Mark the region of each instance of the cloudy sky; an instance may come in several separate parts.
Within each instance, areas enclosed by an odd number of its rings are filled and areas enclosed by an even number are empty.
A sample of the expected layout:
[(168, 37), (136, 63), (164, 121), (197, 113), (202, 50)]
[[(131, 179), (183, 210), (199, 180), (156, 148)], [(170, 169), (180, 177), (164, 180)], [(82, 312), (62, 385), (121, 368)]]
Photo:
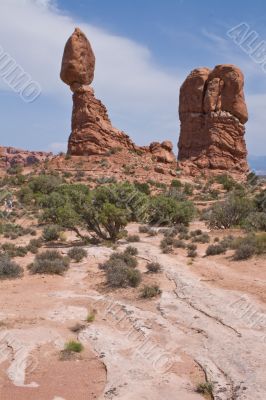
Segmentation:
[(108, 108), (113, 124), (126, 132), (139, 144), (143, 145), (155, 140), (171, 139), (176, 146), (179, 132), (178, 99), (180, 85), (190, 71), (199, 66), (213, 67), (217, 64), (230, 63), (238, 65), (245, 73), (245, 93), (249, 111), (249, 121), (247, 125), (247, 140), (249, 153), (253, 155), (266, 155), (266, 69), (259, 60), (250, 55), (256, 47), (239, 46), (226, 32), (241, 23), (246, 24), (249, 33), (254, 31), (251, 37), (262, 47), (262, 60), (264, 56), (263, 41), (266, 41), (266, 0), (249, 2), (206, 0), (202, 2), (193, 0), (0, 0), (0, 56), (7, 53), (41, 88), (41, 95), (31, 103), (24, 102), (20, 95), (9, 87), (0, 66), (0, 109), (1, 121), (0, 144), (36, 150), (51, 150), (55, 152), (65, 149), (70, 129), (71, 107), (71, 93), (68, 87), (59, 80), (61, 59), (64, 45), (76, 26), (80, 27), (90, 40), (96, 56), (96, 72), (93, 84), (96, 94)]

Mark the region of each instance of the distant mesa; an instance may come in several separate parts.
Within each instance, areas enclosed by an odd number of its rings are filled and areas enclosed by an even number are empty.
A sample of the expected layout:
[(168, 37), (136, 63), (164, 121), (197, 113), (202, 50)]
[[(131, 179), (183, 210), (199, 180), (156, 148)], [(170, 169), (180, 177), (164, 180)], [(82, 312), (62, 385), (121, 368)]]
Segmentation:
[(247, 151), (244, 137), (245, 131), (245, 124), (249, 118), (243, 92), (244, 78), (239, 68), (231, 64), (217, 65), (212, 71), (208, 68), (198, 68), (193, 70), (185, 80), (180, 89), (179, 108), (179, 114), (181, 125), (180, 130), (178, 159), (181, 167), (186, 173), (193, 175), (204, 173), (228, 172), (237, 175), (246, 174), (249, 169), (247, 162)]
[(171, 142), (165, 141), (162, 144), (156, 143), (146, 147), (138, 147), (124, 132), (113, 127), (106, 108), (101, 101), (95, 98), (93, 89), (90, 85), (93, 81), (95, 65), (95, 57), (91, 45), (83, 32), (77, 27), (66, 43), (63, 56), (60, 76), (63, 82), (70, 86), (73, 94), (72, 131), (68, 143), (68, 154), (79, 156), (104, 155), (109, 151), (118, 147), (126, 150), (150, 155), (160, 162), (169, 163), (176, 163), (176, 158), (172, 150), (173, 147)]

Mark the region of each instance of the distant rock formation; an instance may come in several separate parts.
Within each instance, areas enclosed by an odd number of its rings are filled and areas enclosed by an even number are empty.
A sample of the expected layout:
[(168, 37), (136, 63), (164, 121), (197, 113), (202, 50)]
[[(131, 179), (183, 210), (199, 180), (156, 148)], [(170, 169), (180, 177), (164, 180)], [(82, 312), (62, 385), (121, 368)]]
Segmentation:
[(0, 146), (0, 169), (4, 170), (15, 165), (20, 165), (24, 167), (31, 166), (52, 158), (53, 154), (49, 152), (30, 151), (19, 149), (12, 147), (6, 147)]
[(153, 143), (148, 147), (140, 147), (135, 145), (128, 135), (112, 126), (106, 108), (99, 100), (95, 98), (93, 89), (89, 85), (93, 82), (95, 63), (95, 57), (89, 41), (80, 29), (76, 28), (74, 32), (68, 40), (65, 47), (62, 61), (62, 65), (60, 77), (71, 88), (73, 95), (72, 130), (68, 143), (68, 154), (80, 156), (100, 155), (104, 155), (114, 148), (122, 148), (125, 150), (148, 153), (160, 162), (171, 163), (176, 163), (176, 158), (172, 150), (173, 147), (171, 142), (166, 141), (162, 143)]
[(181, 167), (186, 172), (192, 175), (196, 175), (202, 172), (226, 172), (240, 174), (246, 174), (248, 170), (246, 145), (244, 140), (245, 128), (244, 124), (249, 120), (243, 92), (244, 78), (240, 69), (233, 65), (217, 65), (212, 71), (208, 68), (199, 68), (192, 71), (181, 86), (179, 102), (179, 114), (181, 126), (178, 148), (179, 148), (178, 159)]

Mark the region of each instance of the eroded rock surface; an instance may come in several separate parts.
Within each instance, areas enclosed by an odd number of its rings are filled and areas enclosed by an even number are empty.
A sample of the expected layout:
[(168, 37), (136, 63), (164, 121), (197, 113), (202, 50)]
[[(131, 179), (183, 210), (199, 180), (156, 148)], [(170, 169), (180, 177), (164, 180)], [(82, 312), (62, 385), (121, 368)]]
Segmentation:
[(239, 68), (233, 65), (217, 65), (212, 71), (207, 68), (199, 68), (192, 71), (185, 80), (180, 90), (179, 113), (181, 124), (180, 136), (178, 145), (179, 149), (178, 159), (186, 172), (195, 175), (204, 171), (227, 171), (238, 174), (246, 174), (248, 170), (246, 145), (244, 140), (245, 128), (244, 124), (249, 120), (243, 92), (244, 78)]

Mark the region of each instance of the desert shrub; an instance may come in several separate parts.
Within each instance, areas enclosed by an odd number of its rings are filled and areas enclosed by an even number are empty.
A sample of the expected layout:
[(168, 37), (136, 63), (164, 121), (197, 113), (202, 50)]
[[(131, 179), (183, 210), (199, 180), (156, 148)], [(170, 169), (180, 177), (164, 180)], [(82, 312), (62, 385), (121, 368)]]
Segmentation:
[(244, 228), (248, 231), (266, 231), (266, 212), (251, 212), (247, 217), (244, 222)]
[(169, 254), (173, 252), (173, 247), (171, 246), (166, 245), (165, 247), (161, 248), (162, 249), (162, 253), (165, 254)]
[(214, 240), (215, 244), (216, 243), (220, 241), (220, 238), (219, 237), (215, 237)]
[(71, 340), (65, 344), (64, 350), (68, 352), (72, 352), (79, 353), (83, 350), (84, 347), (83, 347), (82, 343), (72, 340)]
[(139, 232), (142, 233), (148, 233), (150, 229), (150, 227), (146, 225), (140, 225), (139, 228)]
[(171, 182), (171, 187), (178, 188), (182, 187), (182, 185), (181, 181), (177, 179), (173, 179)]
[(5, 243), (2, 245), (2, 249), (10, 258), (17, 257), (24, 257), (27, 253), (28, 252), (27, 247), (19, 246), (17, 246), (12, 243)]
[(254, 202), (255, 200), (256, 209), (257, 211), (262, 212), (266, 212), (266, 189), (263, 190), (255, 196)]
[(219, 229), (228, 228), (242, 224), (249, 214), (253, 211), (254, 207), (252, 201), (247, 198), (231, 195), (225, 201), (214, 204), (211, 209), (208, 217), (209, 226), (212, 228)]
[(127, 241), (130, 242), (140, 242), (140, 236), (135, 234), (133, 235), (128, 235), (126, 238)]
[(210, 239), (210, 237), (207, 233), (203, 233), (199, 235), (193, 237), (192, 241), (196, 243), (209, 243)]
[(80, 262), (83, 258), (87, 257), (87, 251), (84, 249), (80, 247), (74, 247), (70, 249), (67, 254), (69, 258), (70, 258), (76, 261), (76, 262)]
[(146, 285), (142, 288), (140, 296), (143, 298), (151, 298), (159, 295), (160, 293), (161, 295), (161, 291), (158, 285), (154, 285), (150, 286)]
[(148, 263), (147, 263), (146, 267), (148, 271), (148, 272), (153, 273), (157, 273), (161, 271), (162, 269), (161, 265), (159, 264), (161, 263), (155, 262), (150, 262)]
[(178, 248), (186, 248), (186, 243), (182, 240), (178, 239), (174, 239), (173, 243), (173, 247)]
[(226, 191), (230, 191), (235, 187), (236, 183), (231, 176), (224, 174), (216, 177), (216, 181), (221, 184)]
[(222, 254), (226, 252), (227, 248), (221, 244), (210, 244), (206, 250), (206, 254), (207, 256), (216, 255)]
[(183, 189), (184, 194), (188, 195), (186, 196), (191, 196), (193, 193), (193, 186), (191, 184), (187, 183), (185, 183)]
[(235, 239), (233, 235), (229, 235), (225, 236), (221, 241), (220, 239), (220, 244), (227, 249), (232, 248), (234, 240)]
[(251, 258), (255, 253), (255, 247), (253, 243), (244, 242), (243, 241), (235, 251), (233, 258), (233, 259), (237, 261), (241, 260), (245, 260)]
[(23, 170), (23, 166), (20, 164), (15, 164), (13, 165), (7, 169), (7, 173), (11, 175), (16, 175), (21, 174)]
[(150, 204), (148, 210), (149, 220), (151, 224), (163, 225), (167, 225), (180, 224), (188, 225), (192, 218), (194, 214), (194, 207), (192, 202), (186, 201), (177, 201), (170, 197), (160, 195), (155, 197), (151, 198)]
[(0, 280), (8, 279), (17, 278), (21, 277), (23, 274), (23, 269), (16, 263), (10, 260), (10, 259), (7, 254), (4, 254), (0, 255)]
[(187, 252), (187, 257), (193, 258), (197, 257), (197, 251), (192, 249), (188, 249)]
[(95, 319), (96, 314), (96, 310), (94, 308), (92, 311), (88, 312), (88, 314), (86, 318), (86, 322), (90, 323), (94, 321)]
[(34, 254), (36, 254), (37, 253), (39, 248), (42, 246), (43, 242), (41, 238), (37, 239), (31, 239), (27, 246), (27, 250)]
[(44, 211), (42, 218), (44, 222), (56, 224), (63, 227), (74, 230), (80, 237), (81, 235), (78, 228), (82, 226), (94, 234), (97, 238), (114, 241), (124, 236), (126, 224), (130, 221), (143, 221), (145, 216), (149, 197), (135, 188), (137, 187), (127, 182), (99, 186), (91, 191), (83, 184), (75, 185), (64, 184), (59, 186), (54, 192), (42, 198), (42, 204)]
[(127, 246), (124, 252), (124, 254), (128, 254), (132, 256), (136, 256), (138, 253), (138, 251), (136, 247), (131, 246)]
[(59, 175), (50, 174), (45, 175), (43, 174), (36, 177), (34, 177), (29, 181), (28, 186), (34, 194), (48, 194), (54, 191), (59, 185), (63, 183), (62, 180)]
[(167, 246), (172, 246), (174, 241), (174, 238), (170, 237), (166, 237), (162, 239), (160, 243), (160, 246), (162, 249)]
[(193, 243), (188, 243), (190, 244), (186, 244), (188, 245), (186, 246), (188, 250), (196, 250), (197, 249), (197, 245)]
[(55, 274), (62, 275), (69, 267), (69, 257), (63, 257), (58, 251), (54, 250), (48, 250), (36, 255), (33, 263), (29, 265), (29, 269), (32, 274)]
[(189, 240), (190, 239), (190, 235), (187, 233), (180, 233), (178, 237), (180, 240)]
[(202, 230), (201, 229), (197, 229), (195, 230), (190, 232), (191, 237), (193, 237), (198, 236), (202, 234)]
[(130, 254), (129, 250), (125, 250), (124, 252), (115, 252), (111, 255), (107, 261), (102, 264), (99, 265), (100, 269), (107, 270), (111, 269), (114, 267), (118, 266), (122, 266), (132, 268), (136, 268), (138, 264), (137, 260), (134, 256)]
[(196, 388), (196, 392), (204, 395), (208, 395), (212, 396), (213, 394), (213, 383), (211, 382), (206, 382), (198, 384)]
[(55, 225), (49, 225), (45, 227), (44, 227), (42, 235), (43, 239), (48, 242), (51, 241), (55, 241), (59, 239), (60, 235), (61, 229), (59, 226)]
[(121, 287), (123, 288), (129, 286), (134, 287), (138, 286), (141, 280), (141, 275), (140, 271), (124, 265), (121, 265), (117, 264), (107, 269), (106, 274), (107, 284), (113, 287)]
[(146, 183), (134, 182), (134, 184), (137, 189), (138, 190), (143, 193), (147, 195), (150, 195), (150, 188), (148, 183)]
[(260, 234), (255, 234), (257, 235), (252, 234), (248, 235), (245, 237), (236, 239), (234, 242), (234, 246), (235, 250), (234, 257), (233, 255), (234, 260), (242, 260), (247, 259), (251, 257), (256, 254), (257, 255), (265, 254), (266, 252), (266, 233), (262, 233)]
[(0, 224), (0, 234), (4, 235), (4, 237), (9, 238), (13, 240), (21, 236), (23, 236), (29, 234), (33, 231), (32, 228), (24, 228), (21, 226), (16, 224), (8, 223), (4, 223)]
[(164, 229), (163, 233), (165, 238), (170, 237), (170, 238), (174, 238), (177, 235), (178, 231), (175, 227), (171, 227), (173, 228), (168, 228)]

